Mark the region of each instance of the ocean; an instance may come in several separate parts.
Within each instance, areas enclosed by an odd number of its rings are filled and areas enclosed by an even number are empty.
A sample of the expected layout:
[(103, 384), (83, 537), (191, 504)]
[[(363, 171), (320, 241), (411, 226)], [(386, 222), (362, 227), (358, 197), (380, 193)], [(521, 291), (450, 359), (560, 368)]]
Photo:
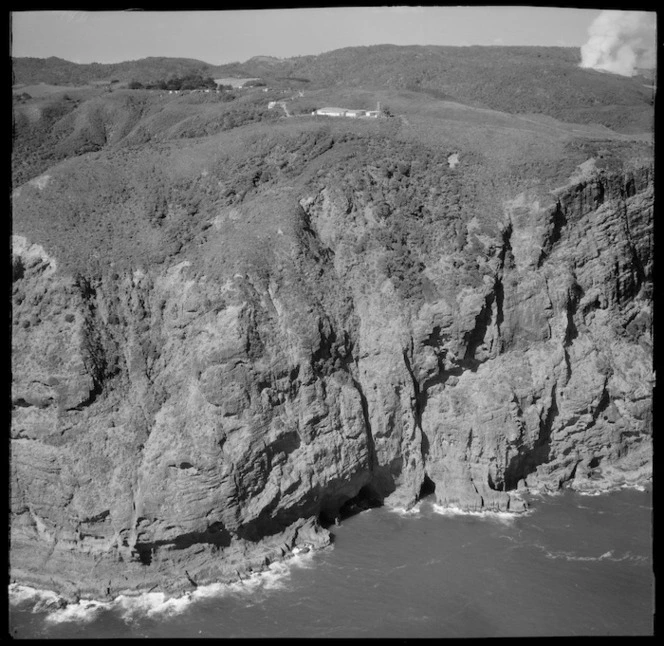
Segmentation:
[(110, 604), (82, 603), (57, 610), (52, 597), (18, 585), (10, 588), (9, 627), (14, 638), (305, 637), (457, 637), (653, 635), (654, 585), (652, 550), (652, 491), (646, 490), (626, 489), (595, 496), (567, 491), (558, 495), (532, 498), (529, 513), (518, 516), (501, 513), (471, 514), (443, 510), (427, 497), (409, 512), (379, 508), (364, 511), (332, 527), (334, 545), (322, 551), (299, 554), (286, 563), (274, 564), (269, 571), (236, 584), (202, 586), (188, 596), (171, 600), (156, 592), (136, 598), (120, 597)]

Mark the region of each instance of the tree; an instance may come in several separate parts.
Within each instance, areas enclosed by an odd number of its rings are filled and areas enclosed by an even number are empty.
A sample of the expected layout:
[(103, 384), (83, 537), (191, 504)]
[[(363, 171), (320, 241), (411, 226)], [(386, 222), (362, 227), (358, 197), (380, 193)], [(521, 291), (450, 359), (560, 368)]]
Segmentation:
[(199, 80), (195, 77), (186, 77), (182, 82), (180, 89), (185, 90), (190, 90), (197, 89), (201, 86)]
[(128, 87), (130, 89), (141, 89), (143, 88), (143, 84), (135, 80), (133, 80), (129, 82)]

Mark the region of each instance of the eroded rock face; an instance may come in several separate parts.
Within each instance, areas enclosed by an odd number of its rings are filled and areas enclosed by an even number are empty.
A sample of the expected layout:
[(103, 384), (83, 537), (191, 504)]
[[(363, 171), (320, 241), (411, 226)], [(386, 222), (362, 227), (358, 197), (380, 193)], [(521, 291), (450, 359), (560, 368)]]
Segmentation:
[[(154, 271), (110, 271), (97, 278), (65, 276), (45, 251), (18, 237), (14, 240), (14, 299), (11, 468), (12, 500), (12, 577), (73, 595), (97, 596), (155, 587), (177, 592), (195, 583), (231, 579), (287, 554), (295, 545), (323, 546), (330, 538), (317, 519), (333, 519), (358, 496), (409, 507), (417, 500), (424, 482), (433, 481), (438, 502), (470, 509), (522, 510), (520, 490), (556, 490), (565, 484), (581, 489), (649, 477), (651, 453), (651, 365), (652, 181), (647, 167), (624, 176), (596, 173), (546, 196), (523, 194), (504, 205), (503, 219), (489, 230), (472, 221), (419, 265), (391, 262), (380, 245), (357, 245), (388, 227), (390, 204), (379, 207), (338, 188), (321, 187), (298, 197), (294, 230), (286, 232), (291, 250), (269, 274), (236, 273), (223, 282), (201, 276), (190, 259)], [(416, 278), (394, 272), (410, 266)]]

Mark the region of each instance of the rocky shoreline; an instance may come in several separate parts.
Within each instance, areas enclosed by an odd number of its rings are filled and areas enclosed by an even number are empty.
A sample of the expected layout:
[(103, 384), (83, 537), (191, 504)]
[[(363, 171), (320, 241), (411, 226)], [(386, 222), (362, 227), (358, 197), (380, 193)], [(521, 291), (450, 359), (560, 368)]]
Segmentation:
[(169, 554), (159, 553), (149, 567), (138, 563), (126, 563), (99, 555), (85, 555), (57, 545), (44, 561), (43, 555), (35, 554), (33, 546), (12, 544), (12, 553), (23, 559), (22, 548), (33, 551), (32, 563), (41, 560), (40, 566), (29, 569), (18, 566), (11, 567), (10, 583), (55, 592), (64, 604), (74, 604), (82, 600), (106, 602), (120, 596), (133, 596), (157, 591), (170, 596), (179, 596), (205, 585), (216, 584), (232, 584), (265, 571), (273, 564), (313, 550), (323, 549), (331, 544), (331, 535), (312, 518), (295, 524), (279, 535), (267, 537), (256, 544), (238, 541), (221, 552), (198, 545)]
[[(161, 605), (170, 601), (192, 599), (199, 587), (203, 596), (207, 588), (211, 592), (222, 586), (233, 586), (239, 584), (257, 584), (262, 576), (266, 576), (283, 566), (287, 567), (292, 558), (330, 548), (334, 544), (330, 533), (313, 520), (302, 525), (299, 530), (280, 537), (278, 551), (268, 544), (254, 556), (242, 562), (234, 562), (233, 566), (221, 566), (219, 555), (191, 555), (183, 557), (178, 568), (150, 579), (139, 577), (132, 581), (131, 574), (123, 573), (124, 585), (120, 584), (111, 592), (110, 588), (78, 587), (70, 574), (67, 579), (56, 580), (54, 571), (48, 579), (50, 586), (46, 581), (46, 576), (38, 577), (31, 573), (12, 570), (9, 586), (10, 601), (14, 598), (35, 597), (42, 609), (53, 611), (79, 606), (82, 611), (99, 607), (109, 608), (121, 600), (128, 602), (152, 595)], [(580, 495), (604, 495), (624, 489), (648, 490), (652, 483), (652, 471), (645, 466), (633, 472), (626, 472), (613, 468), (597, 470), (585, 480), (569, 481), (564, 488)], [(541, 496), (545, 497), (558, 494), (544, 486), (539, 488), (523, 489), (519, 492), (524, 498), (518, 510), (497, 512), (488, 510), (478, 511), (449, 507), (452, 512), (464, 514), (508, 514), (518, 517), (525, 513), (532, 513), (533, 509), (527, 501)], [(402, 514), (411, 514), (412, 510), (401, 509)], [(110, 573), (99, 574), (100, 581)], [(196, 581), (189, 571), (196, 573)]]

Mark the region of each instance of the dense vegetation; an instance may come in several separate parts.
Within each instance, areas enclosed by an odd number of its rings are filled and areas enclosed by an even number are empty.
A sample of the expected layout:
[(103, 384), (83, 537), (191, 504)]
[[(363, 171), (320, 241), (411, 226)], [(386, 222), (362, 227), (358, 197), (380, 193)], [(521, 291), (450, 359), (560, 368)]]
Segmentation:
[[(595, 122), (612, 127), (626, 127), (628, 120), (639, 126), (650, 127), (652, 94), (640, 79), (631, 79), (580, 68), (578, 49), (553, 47), (402, 47), (383, 45), (369, 47), (341, 49), (318, 56), (291, 59), (271, 72), (306, 77), (321, 87), (339, 84), (367, 87), (407, 88), (429, 93), (436, 97), (513, 113), (543, 113), (565, 121), (586, 123)], [(242, 72), (248, 74), (266, 73), (262, 66), (247, 66)], [(624, 109), (630, 105), (630, 116), (625, 118)]]
[(21, 101), (14, 108), (12, 163), (12, 184), (17, 186), (42, 173), (55, 163), (73, 157), (101, 150), (109, 146), (137, 146), (152, 141), (201, 137), (256, 122), (278, 120), (283, 112), (268, 109), (265, 96), (251, 95), (238, 98), (231, 92), (185, 95), (173, 100), (145, 91), (120, 90), (85, 100), (71, 97), (68, 93), (54, 95), (39, 101)]
[(192, 59), (153, 57), (113, 64), (92, 63), (88, 64), (78, 64), (55, 57), (45, 59), (29, 57), (12, 59), (14, 83), (28, 84), (46, 83), (60, 85), (82, 85), (97, 81), (110, 81), (117, 80), (127, 82), (134, 80), (143, 83), (148, 83), (155, 79), (165, 78), (174, 75), (184, 76), (190, 74), (205, 74), (211, 67), (206, 63)]
[(212, 77), (204, 77), (200, 74), (196, 73), (187, 75), (180, 77), (176, 76), (166, 79), (160, 79), (155, 81), (147, 82), (144, 84), (139, 81), (132, 79), (128, 85), (129, 89), (140, 89), (179, 90), (210, 89), (216, 89), (217, 85)]
[(600, 124), (625, 131), (643, 131), (651, 129), (653, 93), (644, 77), (628, 78), (581, 68), (578, 48), (546, 47), (459, 47), (378, 45), (340, 49), (317, 56), (305, 56), (282, 60), (258, 56), (244, 63), (215, 66), (193, 60), (152, 58), (112, 65), (78, 65), (57, 59), (14, 59), (15, 82), (24, 84), (40, 82), (77, 84), (103, 79), (133, 80), (144, 84), (175, 75), (182, 76), (197, 74), (203, 77), (237, 76), (259, 77), (271, 87), (283, 86), (315, 88), (335, 86), (375, 88), (410, 89), (438, 98), (513, 113), (542, 113), (567, 122)]
[[(571, 127), (547, 117), (521, 117), (448, 101), (479, 93), (496, 103), (510, 99), (514, 112), (536, 107), (547, 114), (614, 114), (614, 122), (636, 128), (641, 107), (650, 118), (652, 108), (635, 87), (635, 81), (576, 69), (571, 51), (558, 48), (530, 49), (530, 60), (521, 48), (504, 48), (515, 60), (513, 66), (487, 65), (485, 48), (465, 48), (466, 59), (443, 48), (354, 48), (290, 61), (253, 59), (254, 69), (238, 69), (247, 76), (280, 77), (312, 81), (307, 91), (286, 93), (259, 86), (252, 91), (173, 95), (141, 89), (64, 92), (36, 98), (16, 97), (14, 107), (12, 185), (35, 196), (17, 203), (15, 222), (27, 233), (53, 250), (72, 271), (90, 272), (102, 267), (164, 262), (179, 254), (205, 263), (208, 275), (240, 254), (258, 276), (268, 271), (278, 232), (292, 226), (307, 232), (306, 220), (299, 202), (303, 196), (321, 196), (329, 189), (346, 220), (339, 250), (348, 271), (362, 271), (375, 286), (386, 277), (406, 302), (417, 304), (437, 296), (428, 274), (436, 270), (441, 251), (453, 258), (455, 279), (478, 287), (486, 277), (486, 269), (478, 259), (492, 254), (485, 241), (497, 238), (504, 202), (524, 190), (546, 192), (567, 182), (579, 164), (593, 156), (598, 166), (610, 170), (624, 158), (650, 155), (648, 144), (597, 128)], [(341, 119), (312, 117), (312, 106), (335, 105), (372, 109), (378, 101), (398, 115), (391, 119)], [(191, 71), (176, 76), (162, 75), (180, 86), (215, 83), (205, 72)], [(224, 223), (224, 241), (206, 246), (217, 218), (233, 212), (233, 220)], [(374, 82), (384, 89), (357, 86), (367, 74), (375, 74)], [(506, 88), (485, 88), (494, 72), (493, 84), (512, 78)], [(549, 70), (549, 97), (537, 89)], [(571, 99), (550, 92), (569, 83)], [(462, 68), (477, 71), (477, 78), (463, 79), (458, 73)], [(267, 108), (270, 100), (286, 102), (287, 110)], [(615, 98), (623, 104), (601, 105), (617, 87)], [(445, 76), (430, 71), (445, 63)], [(436, 277), (437, 290), (448, 279)], [(360, 257), (372, 262), (354, 267)], [(331, 86), (315, 88), (321, 78)], [(50, 181), (66, 190), (48, 189)], [(25, 183), (47, 172), (39, 182)]]
[[(451, 168), (447, 157), (459, 149), (440, 141), (408, 141), (392, 129), (394, 120), (282, 119), (256, 101), (221, 103), (183, 101), (158, 104), (147, 91), (107, 94), (105, 101), (124, 99), (116, 111), (116, 120), (103, 122), (114, 114), (97, 102), (98, 132), (117, 130), (118, 144), (106, 143), (98, 153), (54, 167), (47, 172), (63, 190), (21, 186), (34, 197), (19, 204), (14, 216), (21, 229), (54, 250), (71, 270), (89, 272), (103, 266), (136, 266), (173, 260), (177, 253), (203, 263), (205, 244), (215, 219), (226, 213), (238, 214), (224, 225), (223, 241), (210, 246), (205, 274), (209, 275), (227, 263), (250, 262), (254, 273), (267, 270), (278, 229), (298, 225), (298, 199), (333, 187), (334, 198), (348, 219), (343, 243), (347, 259), (375, 258), (372, 272), (389, 279), (408, 303), (430, 299), (432, 286), (423, 268), (434, 267), (442, 251), (456, 257), (457, 276), (470, 285), (481, 285), (484, 269), (476, 260), (487, 253), (480, 239), (497, 235), (496, 224), (502, 217), (502, 201), (547, 176), (562, 184), (578, 164), (590, 157), (602, 154), (608, 163), (615, 148), (620, 157), (638, 152), (639, 145), (590, 140), (560, 149), (547, 147), (539, 161), (497, 165), (480, 152), (461, 151), (462, 166)], [(355, 219), (371, 218), (375, 226), (355, 228)], [(93, 116), (90, 105), (77, 108), (79, 115)], [(242, 121), (233, 127), (222, 120), (233, 115)], [(71, 142), (85, 140), (80, 129)], [(85, 130), (87, 140), (95, 139), (94, 131)], [(128, 119), (124, 126), (117, 118), (120, 113)], [(164, 126), (166, 117), (175, 119), (168, 128)], [(178, 112), (167, 114), (168, 105)], [(473, 219), (473, 233), (467, 229)]]
[[(19, 110), (15, 108), (13, 112), (12, 153), (12, 183), (15, 187), (39, 174), (58, 161), (68, 157), (57, 150), (57, 138), (54, 132), (55, 126), (78, 106), (79, 102), (65, 95), (54, 101), (48, 101), (38, 110), (37, 119), (26, 110)], [(78, 153), (86, 152), (93, 149), (85, 145), (78, 148)], [(26, 99), (19, 102), (25, 103)]]

